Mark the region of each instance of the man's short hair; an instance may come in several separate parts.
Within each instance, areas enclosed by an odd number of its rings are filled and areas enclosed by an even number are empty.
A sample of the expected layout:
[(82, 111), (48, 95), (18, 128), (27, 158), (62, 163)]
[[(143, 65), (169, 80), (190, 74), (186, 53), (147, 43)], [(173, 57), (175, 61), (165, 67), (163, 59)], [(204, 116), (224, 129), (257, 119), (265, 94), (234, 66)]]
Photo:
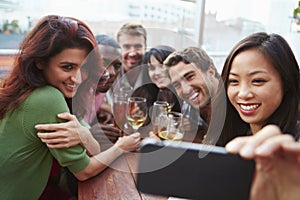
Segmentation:
[(169, 55), (167, 59), (166, 59), (164, 63), (167, 67), (171, 67), (178, 64), (180, 62), (185, 62), (183, 63), (188, 64), (192, 63), (196, 65), (202, 72), (206, 72), (209, 68), (209, 67), (213, 67), (215, 69), (216, 73), (215, 73), (217, 78), (220, 78), (220, 76), (213, 62), (213, 61), (203, 49), (198, 47), (188, 47), (182, 50), (176, 51)]
[(124, 24), (123, 24), (117, 33), (117, 39), (119, 42), (119, 37), (123, 34), (133, 35), (134, 36), (138, 36), (142, 35), (144, 38), (146, 44), (147, 38), (146, 30), (141, 24), (133, 22), (129, 22)]

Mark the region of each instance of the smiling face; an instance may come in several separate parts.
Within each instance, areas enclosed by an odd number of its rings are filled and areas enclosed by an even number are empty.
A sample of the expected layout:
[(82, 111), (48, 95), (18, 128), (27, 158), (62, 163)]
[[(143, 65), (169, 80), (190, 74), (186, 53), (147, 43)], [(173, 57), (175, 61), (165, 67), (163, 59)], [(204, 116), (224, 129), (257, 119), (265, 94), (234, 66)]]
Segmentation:
[(255, 133), (265, 125), (267, 120), (279, 106), (283, 97), (283, 88), (281, 79), (279, 74), (264, 55), (257, 50), (251, 49), (240, 53), (235, 57), (232, 63), (228, 79), (228, 85), (227, 94), (231, 103), (238, 112), (243, 121), (250, 124), (253, 133)]
[(102, 75), (103, 76), (105, 72), (108, 77), (108, 78), (101, 81), (102, 80), (100, 76), (100, 79), (97, 86), (97, 92), (107, 92), (110, 88), (114, 82), (116, 78), (120, 72), (121, 66), (122, 65), (121, 60), (121, 56), (120, 49), (107, 45), (99, 45), (100, 51), (102, 55), (103, 62), (106, 69)]
[(66, 49), (62, 51), (62, 52), (51, 58), (50, 58), (49, 62), (45, 65), (41, 64), (38, 64), (38, 67), (43, 70), (44, 75), (49, 85), (50, 85), (58, 89), (63, 93), (66, 98), (70, 98), (74, 96), (78, 88), (82, 81), (81, 67), (82, 67), (88, 54), (88, 51), (84, 49), (70, 48), (72, 49)]
[(161, 88), (165, 88), (169, 85), (171, 81), (168, 75), (166, 66), (165, 66), (158, 61), (152, 54), (150, 57), (150, 61), (148, 64), (148, 69), (149, 75), (153, 83), (157, 85), (157, 87)]
[(146, 48), (145, 40), (143, 36), (141, 35), (137, 35), (121, 34), (118, 39), (119, 45), (121, 46), (122, 56), (122, 63), (124, 68), (126, 72), (140, 65), (141, 65), (143, 56), (145, 52)]
[(173, 85), (178, 95), (182, 100), (186, 101), (190, 104), (195, 108), (198, 109), (210, 104), (214, 89), (210, 80), (210, 76), (213, 77), (215, 73), (211, 71), (211, 69), (204, 73), (200, 69), (196, 67), (192, 64), (185, 64), (184, 62), (180, 62), (175, 65), (169, 68), (169, 74)]

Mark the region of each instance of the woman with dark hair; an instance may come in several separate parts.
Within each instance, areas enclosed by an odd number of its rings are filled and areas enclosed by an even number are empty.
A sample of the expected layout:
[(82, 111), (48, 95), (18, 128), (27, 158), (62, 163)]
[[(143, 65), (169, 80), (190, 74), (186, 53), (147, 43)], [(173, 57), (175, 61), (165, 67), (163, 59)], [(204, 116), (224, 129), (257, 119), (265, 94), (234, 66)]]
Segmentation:
[[(56, 193), (48, 187), (56, 177), (58, 164), (69, 169), (79, 180), (84, 180), (93, 176), (105, 169), (107, 165), (124, 152), (136, 149), (139, 144), (139, 135), (124, 137), (106, 152), (100, 153), (100, 147), (87, 128), (81, 125), (75, 116), (71, 115), (66, 99), (73, 101), (69, 104), (74, 112), (82, 117), (85, 111), (80, 98), (74, 102), (73, 98), (79, 87), (88, 88), (96, 83), (100, 73), (99, 61), (100, 55), (97, 49), (97, 43), (91, 31), (85, 23), (73, 18), (50, 15), (41, 19), (33, 29), (25, 38), (20, 47), (20, 51), (16, 58), (14, 66), (9, 76), (0, 89), (0, 145), (1, 149), (0, 158), (0, 191), (2, 199), (31, 199), (46, 198), (50, 194), (55, 194), (63, 198), (68, 198), (60, 193)], [(82, 140), (81, 145), (77, 145), (66, 148), (53, 149), (51, 144), (47, 144), (47, 139), (40, 139), (37, 134), (37, 124), (59, 123), (65, 120), (71, 120)], [(82, 146), (88, 148), (89, 154), (97, 154), (90, 158)]]
[(175, 49), (169, 46), (158, 46), (154, 48), (152, 48), (146, 52), (143, 59), (143, 63), (147, 65), (148, 65), (148, 69), (149, 75), (153, 83), (159, 88), (165, 88), (169, 86), (170, 84), (170, 79), (167, 72), (166, 68), (163, 65), (164, 60), (168, 57), (168, 55), (175, 51)]
[[(253, 135), (263, 127), (269, 124), (276, 124), (283, 132), (296, 136), (298, 133), (297, 121), (299, 120), (299, 101), (300, 97), (299, 74), (299, 66), (291, 49), (286, 41), (280, 36), (276, 34), (256, 33), (240, 41), (233, 49), (227, 58), (224, 65), (221, 76), (223, 81), (226, 93), (226, 97), (228, 102), (226, 110), (227, 110), (224, 126), (219, 143), (220, 145), (224, 145), (233, 138), (240, 135)], [(235, 73), (235, 71), (242, 73), (242, 70), (247, 70), (248, 76), (242, 76), (242, 74)], [(259, 118), (254, 117), (261, 113), (265, 114)], [(241, 84), (245, 82), (248, 83), (243, 88)], [(242, 92), (249, 96), (244, 97)], [(251, 67), (255, 65), (257, 69)], [(269, 66), (263, 71), (265, 66)], [(273, 81), (275, 76), (277, 81)], [(259, 125), (255, 124), (259, 121)], [(263, 95), (267, 95), (265, 98)]]
[[(230, 153), (238, 153), (243, 157), (249, 159), (255, 159), (256, 163), (256, 174), (252, 184), (251, 195), (251, 199), (295, 199), (299, 198), (300, 174), (300, 144), (294, 140), (299, 136), (299, 111), (300, 87), (299, 66), (291, 49), (286, 41), (278, 34), (255, 33), (240, 41), (232, 50), (226, 60), (222, 73), (222, 78), (225, 89), (225, 94), (219, 91), (218, 95), (224, 94), (227, 100), (227, 111), (223, 130), (219, 141), (219, 145), (224, 145), (233, 138), (236, 138), (225, 146)], [(214, 111), (219, 113), (219, 108)], [(217, 100), (216, 105), (220, 104)]]
[(152, 99), (151, 105), (153, 105), (153, 102), (157, 100), (160, 101), (167, 101), (170, 105), (170, 110), (180, 111), (180, 104), (175, 91), (171, 84), (170, 85), (171, 82), (167, 69), (163, 64), (164, 60), (173, 52), (176, 50), (175, 49), (169, 46), (164, 45), (160, 45), (160, 46), (155, 47), (146, 52), (143, 58), (143, 64), (146, 64), (148, 66), (148, 70), (149, 76), (151, 80), (154, 84), (153, 88)]

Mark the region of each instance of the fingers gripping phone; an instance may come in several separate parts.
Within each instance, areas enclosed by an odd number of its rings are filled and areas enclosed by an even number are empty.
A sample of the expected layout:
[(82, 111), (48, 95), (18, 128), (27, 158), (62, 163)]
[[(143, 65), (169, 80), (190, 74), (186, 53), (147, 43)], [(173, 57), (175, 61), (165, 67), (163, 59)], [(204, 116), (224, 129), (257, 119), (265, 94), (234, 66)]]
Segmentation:
[(237, 155), (227, 153), (226, 149), (221, 147), (183, 142), (159, 141), (148, 139), (144, 139), (141, 145), (137, 179), (137, 187), (141, 192), (159, 195), (193, 199), (214, 200), (247, 200), (249, 197), (255, 166), (254, 160), (246, 160)]

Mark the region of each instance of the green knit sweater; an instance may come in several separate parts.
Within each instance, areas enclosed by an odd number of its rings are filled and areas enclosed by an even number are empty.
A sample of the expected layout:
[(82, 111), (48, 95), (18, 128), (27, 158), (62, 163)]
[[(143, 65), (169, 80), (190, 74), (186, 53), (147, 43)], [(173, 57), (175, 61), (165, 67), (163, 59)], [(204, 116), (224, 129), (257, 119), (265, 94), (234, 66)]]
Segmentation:
[(62, 122), (57, 117), (57, 113), (69, 112), (68, 108), (63, 95), (58, 89), (49, 86), (35, 90), (23, 101), (17, 109), (12, 112), (6, 114), (5, 118), (0, 121), (0, 199), (11, 199), (15, 200), (20, 199), (38, 199), (46, 186), (52, 164), (53, 157), (59, 162), (61, 166), (67, 167), (74, 173), (81, 171), (89, 164), (89, 158), (84, 149), (79, 145), (65, 149), (49, 149), (37, 136), (37, 130), (33, 127), (37, 124), (54, 123)]

